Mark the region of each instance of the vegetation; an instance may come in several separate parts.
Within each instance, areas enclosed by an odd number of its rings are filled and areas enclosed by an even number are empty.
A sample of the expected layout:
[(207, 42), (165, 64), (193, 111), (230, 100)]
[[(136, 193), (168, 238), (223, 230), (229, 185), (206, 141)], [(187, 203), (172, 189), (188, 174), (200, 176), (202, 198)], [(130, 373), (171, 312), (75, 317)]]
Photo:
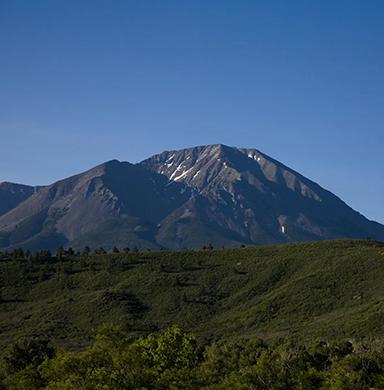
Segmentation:
[(57, 351), (55, 354), (46, 342), (38, 341), (14, 345), (7, 352), (3, 360), (1, 377), (3, 387), (9, 389), (127, 389), (272, 389), (276, 390), (297, 389), (382, 389), (384, 385), (384, 351), (381, 345), (354, 344), (350, 342), (329, 343), (321, 342), (308, 345), (266, 343), (258, 339), (233, 342), (216, 342), (204, 345), (199, 345), (194, 335), (186, 333), (177, 327), (171, 327), (159, 334), (152, 334), (134, 341), (128, 339), (120, 326), (103, 326), (99, 330), (92, 345), (79, 352)]
[[(4, 388), (31, 389), (45, 386), (50, 389), (77, 388), (179, 388), (244, 389), (327, 388), (336, 389), (383, 388), (384, 284), (384, 243), (369, 241), (336, 241), (218, 250), (208, 245), (204, 250), (179, 252), (157, 251), (140, 252), (135, 248), (114, 248), (110, 254), (101, 248), (86, 248), (80, 253), (59, 247), (54, 255), (43, 250), (34, 254), (20, 250), (0, 254), (0, 354), (3, 358), (2, 381)], [(112, 323), (116, 325), (99, 327), (104, 323)]]
[(121, 250), (107, 255), (101, 247), (92, 252), (87, 247), (82, 254), (60, 248), (56, 257), (47, 252), (2, 254), (0, 265), (0, 349), (21, 337), (48, 337), (55, 345), (76, 349), (89, 343), (95, 330), (101, 323), (110, 322), (123, 325), (125, 330), (133, 337), (143, 336), (152, 331), (176, 325), (193, 332), (201, 339), (244, 337), (260, 337), (267, 340), (279, 337), (287, 337), (299, 340), (317, 338), (334, 339), (384, 336), (383, 320), (384, 280), (384, 244), (371, 241), (330, 241), (265, 247), (177, 252), (158, 251), (144, 252)]

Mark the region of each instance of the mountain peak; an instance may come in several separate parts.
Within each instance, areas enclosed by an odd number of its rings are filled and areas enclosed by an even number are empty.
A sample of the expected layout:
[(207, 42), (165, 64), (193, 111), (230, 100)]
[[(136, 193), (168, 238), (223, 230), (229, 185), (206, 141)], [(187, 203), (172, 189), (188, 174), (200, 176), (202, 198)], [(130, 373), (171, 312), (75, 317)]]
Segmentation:
[(224, 183), (240, 180), (241, 172), (252, 169), (251, 165), (254, 164), (253, 169), (258, 169), (257, 163), (261, 162), (263, 155), (255, 149), (242, 149), (221, 144), (213, 144), (172, 151), (166, 151), (143, 161), (141, 165), (167, 177), (170, 181), (176, 181), (185, 183), (203, 192), (211, 182), (216, 181), (216, 184), (225, 187)]
[(270, 243), (339, 238), (365, 238), (384, 239), (384, 226), (371, 222), (353, 210), (333, 194), (291, 169), (256, 149), (233, 147), (221, 144), (211, 144), (160, 153), (137, 164), (115, 160), (107, 161), (87, 171), (43, 187), (31, 187), (8, 183), (0, 184), (0, 248), (10, 248), (20, 246), (31, 249), (53, 248), (60, 244), (80, 248), (85, 245), (93, 247), (102, 245), (107, 249), (113, 246), (136, 246), (144, 248), (168, 247), (173, 248), (196, 247), (210, 243), (214, 245), (266, 244)]
[(101, 165), (106, 166), (116, 166), (120, 164), (122, 164), (120, 163), (122, 162), (117, 159), (112, 159), (110, 160), (109, 160), (101, 164)]

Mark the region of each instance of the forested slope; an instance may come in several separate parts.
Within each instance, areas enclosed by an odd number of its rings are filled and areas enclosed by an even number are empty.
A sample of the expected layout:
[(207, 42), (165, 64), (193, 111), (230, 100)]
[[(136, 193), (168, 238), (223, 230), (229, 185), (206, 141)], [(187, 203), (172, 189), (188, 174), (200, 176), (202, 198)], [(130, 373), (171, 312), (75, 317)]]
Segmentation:
[(315, 337), (330, 338), (357, 338), (384, 335), (383, 321), (384, 317), (384, 245), (370, 241), (330, 241), (265, 247), (177, 252), (148, 252), (87, 255), (62, 254), (60, 259), (41, 253), (35, 258), (1, 260), (0, 346), (4, 346), (19, 337), (46, 336), (58, 345), (76, 348), (88, 342), (97, 326), (105, 322), (121, 324), (130, 335), (137, 336), (173, 325), (178, 325), (202, 338), (220, 337), (229, 338), (258, 336), (267, 339), (286, 337), (304, 339)]

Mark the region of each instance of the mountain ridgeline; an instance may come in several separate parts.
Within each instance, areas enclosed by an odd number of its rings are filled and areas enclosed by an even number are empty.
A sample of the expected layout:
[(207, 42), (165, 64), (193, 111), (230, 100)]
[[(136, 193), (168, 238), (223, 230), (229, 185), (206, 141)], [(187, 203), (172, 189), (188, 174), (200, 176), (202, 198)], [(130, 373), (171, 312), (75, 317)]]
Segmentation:
[(351, 208), (336, 196), (293, 170), (255, 149), (246, 149), (217, 145), (210, 145), (174, 151), (167, 151), (136, 164), (114, 160), (107, 162), (78, 175), (59, 181), (51, 185), (34, 187), (8, 183), (0, 183), (0, 250), (20, 247), (31, 250), (52, 249), (62, 245), (79, 249), (85, 246), (110, 248), (114, 246), (157, 249), (162, 248), (180, 249), (200, 247), (209, 243), (215, 246), (237, 246), (241, 244), (269, 244), (313, 240), (344, 238), (370, 238), (384, 241), (384, 226), (369, 220)]

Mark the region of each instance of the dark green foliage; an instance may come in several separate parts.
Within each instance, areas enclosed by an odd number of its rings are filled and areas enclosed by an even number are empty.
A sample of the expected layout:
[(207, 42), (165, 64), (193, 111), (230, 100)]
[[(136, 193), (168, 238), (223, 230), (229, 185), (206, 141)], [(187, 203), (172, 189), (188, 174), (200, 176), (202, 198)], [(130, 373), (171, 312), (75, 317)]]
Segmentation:
[(102, 247), (95, 249), (94, 253), (97, 255), (103, 255), (107, 253), (105, 249)]
[(22, 340), (9, 347), (4, 354), (0, 368), (0, 380), (2, 379), (0, 386), (8, 389), (34, 389), (43, 388), (47, 382), (45, 380), (41, 375), (38, 368), (46, 359), (52, 359), (54, 356), (54, 350), (46, 340), (32, 339), (28, 340)]
[(14, 344), (9, 349), (5, 354), (3, 359), (4, 361), (4, 368), (7, 373), (12, 374), (22, 370), (29, 366), (37, 367), (39, 365), (47, 358), (52, 358), (54, 354), (54, 350), (52, 348), (46, 340), (33, 339), (31, 340), (24, 340)]
[(56, 251), (56, 258), (60, 260), (64, 257), (65, 251), (63, 246), (62, 245), (58, 247)]
[(89, 247), (90, 246), (85, 246), (82, 253), (83, 256), (87, 256), (89, 255), (91, 251)]
[[(1, 299), (0, 304), (0, 340), (2, 361), (0, 369), (0, 389), (183, 389), (318, 389), (384, 389), (384, 336), (382, 304), (384, 300), (384, 244), (372, 241), (335, 241), (281, 246), (182, 252), (116, 252), (109, 254), (99, 249), (95, 255), (88, 253), (81, 255), (65, 250), (59, 258), (43, 251), (28, 255), (19, 251), (1, 254), (0, 266)], [(50, 344), (34, 336), (47, 336), (58, 351), (55, 355)], [(98, 331), (94, 343), (90, 338), (97, 327)], [(118, 324), (98, 326), (106, 321)]]
[[(21, 337), (48, 336), (55, 346), (76, 349), (88, 344), (94, 328), (104, 322), (109, 321), (121, 324), (130, 337), (143, 336), (156, 329), (164, 329), (174, 324), (195, 333), (199, 339), (221, 338), (231, 340), (243, 337), (259, 337), (268, 341), (283, 337), (297, 341), (317, 339), (336, 340), (383, 337), (384, 267), (384, 245), (373, 241), (331, 241), (266, 247), (178, 252), (160, 251), (78, 255), (70, 255), (66, 252), (61, 261), (44, 251), (33, 254), (32, 258), (15, 259), (4, 253), (0, 265), (0, 349)], [(321, 349), (317, 359), (321, 362)], [(344, 346), (337, 353), (342, 354)]]
[(70, 255), (70, 257), (75, 255), (75, 252), (73, 248), (69, 247), (66, 252), (69, 257)]
[[(294, 344), (285, 342), (268, 344), (258, 339), (244, 339), (234, 342), (222, 341), (198, 345), (196, 337), (174, 326), (160, 333), (152, 333), (145, 337), (134, 340), (129, 339), (121, 326), (105, 324), (99, 328), (94, 343), (79, 352), (60, 351), (56, 353), (44, 343), (32, 343), (13, 346), (3, 360), (3, 370), (0, 379), (4, 388), (33, 390), (38, 389), (194, 389), (265, 389), (276, 390), (299, 389), (323, 389), (344, 390), (382, 389), (384, 382), (384, 351), (382, 343), (356, 343), (344, 342), (334, 343)], [(319, 362), (319, 353), (322, 357)]]

